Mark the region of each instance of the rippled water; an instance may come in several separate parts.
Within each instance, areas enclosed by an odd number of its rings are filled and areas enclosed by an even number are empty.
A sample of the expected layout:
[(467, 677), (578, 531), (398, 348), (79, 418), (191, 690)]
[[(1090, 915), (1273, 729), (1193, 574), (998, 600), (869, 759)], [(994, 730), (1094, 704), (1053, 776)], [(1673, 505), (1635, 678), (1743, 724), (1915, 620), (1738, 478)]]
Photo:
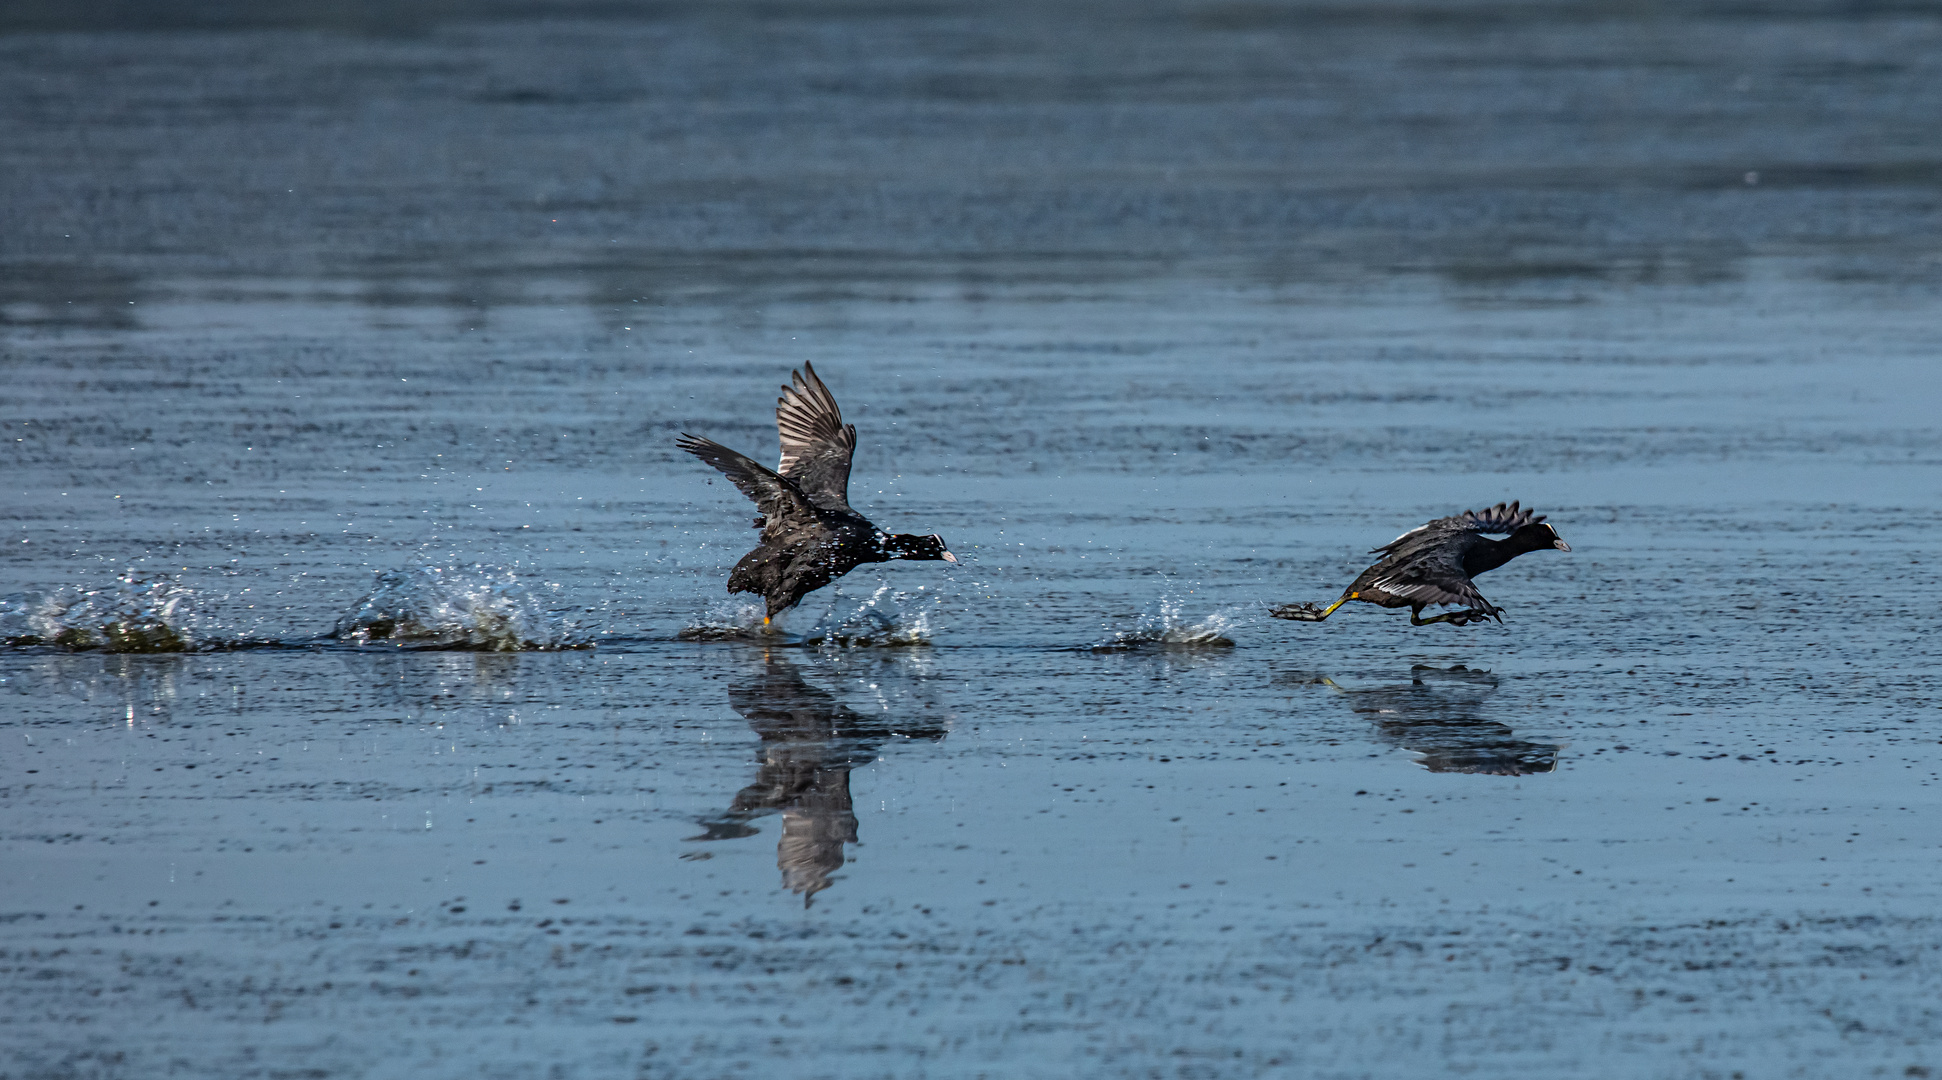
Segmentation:
[[(1125, 23), (852, 12), (521, 21), (337, 37), (273, 20), (241, 34), (86, 34), (35, 6), (2, 26), (15, 89), (13, 201), (102, 183), (93, 217), (64, 209), (6, 237), (0, 639), (0, 1039), (14, 1076), (1341, 1076), (1921, 1076), (1937, 1069), (1939, 692), (1933, 537), (1942, 509), (1928, 151), (1934, 19), (1916, 12), (1644, 15), (1535, 9), (1524, 24), (1455, 9), (1184, 8)], [(888, 529), (942, 535), (964, 562), (865, 566), (760, 633), (760, 610), (722, 587), (752, 537), (745, 499), (672, 444), (686, 430), (768, 458), (776, 385), (811, 360), (860, 430), (852, 502)], [(1332, 599), (1382, 542), (1429, 518), (1514, 497), (1547, 514), (1574, 551), (1531, 553), (1479, 581), (1504, 624), (1411, 628), (1405, 615), (1352, 604), (1322, 625), (1269, 619), (1272, 604)], [(622, 117), (677, 125), (567, 161), (541, 151)], [(51, 83), (65, 55), (108, 70), (98, 101)], [(127, 99), (153, 114), (112, 138), (89, 104)], [(1723, 69), (1686, 32), (1727, 27), (1744, 47)], [(260, 206), (300, 173), (322, 189), (286, 213)], [(722, 56), (777, 59), (764, 76), (708, 76)], [(340, 142), (314, 160), (285, 136), (309, 124)], [(788, 187), (773, 170), (808, 160), (825, 168)]]

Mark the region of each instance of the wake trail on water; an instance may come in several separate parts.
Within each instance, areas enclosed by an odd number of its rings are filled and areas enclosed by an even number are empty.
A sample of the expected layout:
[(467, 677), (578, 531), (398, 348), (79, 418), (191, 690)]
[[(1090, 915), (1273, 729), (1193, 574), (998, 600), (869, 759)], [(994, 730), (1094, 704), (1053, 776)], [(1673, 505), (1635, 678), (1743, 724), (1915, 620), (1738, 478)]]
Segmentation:
[[(570, 603), (561, 585), (520, 567), (479, 562), (422, 562), (376, 572), (370, 585), (324, 632), (279, 636), (247, 631), (216, 614), (234, 593), (202, 594), (173, 576), (126, 573), (100, 588), (70, 586), (0, 597), (0, 647), (117, 653), (171, 653), (330, 648), (515, 652), (590, 649), (599, 644), (625, 647), (656, 640), (652, 632), (602, 630), (581, 621), (588, 612)], [(933, 645), (948, 596), (925, 585), (905, 591), (881, 581), (864, 594), (829, 590), (820, 615), (794, 608), (764, 626), (762, 600), (744, 596), (727, 596), (695, 614), (674, 636), (683, 641), (743, 641), (826, 650), (914, 648)], [(1077, 648), (1101, 652), (1232, 648), (1234, 632), (1250, 615), (1244, 606), (1189, 613), (1187, 599), (1169, 588), (1134, 617), (1131, 625), (1104, 628), (1108, 636)]]
[(175, 653), (313, 647), (332, 644), (477, 651), (521, 651), (589, 648), (593, 638), (559, 610), (559, 586), (534, 580), (511, 568), (479, 564), (467, 566), (421, 565), (379, 572), (370, 591), (354, 603), (328, 634), (284, 639), (240, 634), (206, 609), (221, 606), (222, 594), (211, 599), (171, 576), (126, 573), (102, 587), (62, 586), (45, 592), (24, 592), (0, 597), (0, 646), (117, 653)]

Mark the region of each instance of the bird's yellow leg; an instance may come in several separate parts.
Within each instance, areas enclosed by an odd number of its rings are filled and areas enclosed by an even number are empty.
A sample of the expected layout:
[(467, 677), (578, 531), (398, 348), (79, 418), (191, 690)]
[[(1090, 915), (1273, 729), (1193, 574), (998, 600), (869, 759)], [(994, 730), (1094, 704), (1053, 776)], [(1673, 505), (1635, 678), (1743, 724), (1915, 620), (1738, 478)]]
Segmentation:
[(1326, 618), (1346, 603), (1353, 596), (1345, 596), (1334, 602), (1320, 612), (1316, 621), (1319, 621)]
[(771, 617), (765, 615), (763, 619), (763, 624), (765, 627), (771, 625)]

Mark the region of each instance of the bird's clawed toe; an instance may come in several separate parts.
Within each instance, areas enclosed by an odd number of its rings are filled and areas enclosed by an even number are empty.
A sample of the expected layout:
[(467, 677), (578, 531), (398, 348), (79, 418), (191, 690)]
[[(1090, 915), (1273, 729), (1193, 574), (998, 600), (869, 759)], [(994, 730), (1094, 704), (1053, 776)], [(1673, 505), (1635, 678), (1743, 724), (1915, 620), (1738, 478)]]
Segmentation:
[(1477, 623), (1487, 622), (1496, 616), (1494, 612), (1477, 609), (1466, 609), (1450, 613), (1447, 618), (1452, 625), (1461, 626)]

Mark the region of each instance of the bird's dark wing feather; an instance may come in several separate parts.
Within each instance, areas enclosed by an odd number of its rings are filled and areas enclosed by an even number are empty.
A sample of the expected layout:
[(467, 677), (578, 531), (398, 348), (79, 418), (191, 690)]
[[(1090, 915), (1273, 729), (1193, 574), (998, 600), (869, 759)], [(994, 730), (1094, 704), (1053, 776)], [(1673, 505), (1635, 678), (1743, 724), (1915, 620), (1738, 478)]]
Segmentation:
[(710, 440), (683, 433), (675, 445), (721, 471), (748, 497), (769, 520), (771, 528), (789, 520), (817, 520), (816, 510), (796, 484), (743, 455)]
[(1426, 604), (1461, 604), (1488, 611), (1496, 610), (1482, 596), (1462, 567), (1462, 545), (1448, 543), (1431, 546), (1396, 558), (1392, 565), (1380, 568), (1366, 586), (1409, 600)]
[(1517, 501), (1480, 510), (1466, 511), (1460, 514), (1438, 519), (1405, 533), (1383, 546), (1373, 549), (1371, 553), (1399, 552), (1421, 540), (1432, 540), (1456, 533), (1509, 534), (1527, 524), (1543, 521), (1545, 517), (1520, 508)]
[(792, 385), (783, 389), (776, 412), (781, 448), (779, 474), (794, 482), (811, 501), (827, 509), (849, 511), (847, 489), (856, 439), (854, 426), (844, 424), (836, 401), (807, 362), (802, 373), (792, 372)]

